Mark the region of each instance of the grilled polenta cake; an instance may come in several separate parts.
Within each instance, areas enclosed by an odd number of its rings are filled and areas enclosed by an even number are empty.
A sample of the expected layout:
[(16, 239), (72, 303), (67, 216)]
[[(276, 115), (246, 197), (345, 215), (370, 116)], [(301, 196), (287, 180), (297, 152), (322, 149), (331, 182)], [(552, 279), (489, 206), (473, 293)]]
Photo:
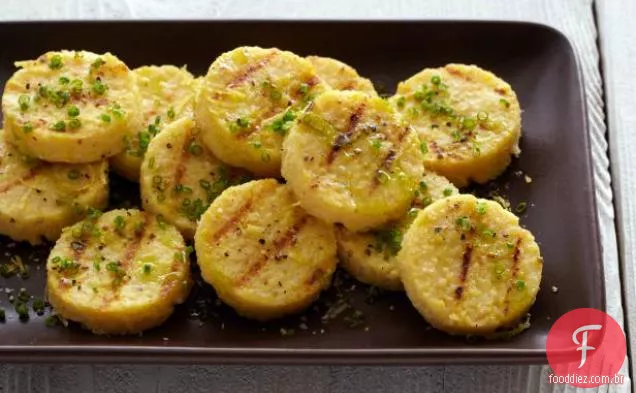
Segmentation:
[(360, 76), (354, 68), (342, 62), (332, 58), (317, 56), (309, 56), (305, 58), (310, 61), (315, 68), (318, 75), (323, 80), (332, 88), (338, 90), (352, 90), (361, 91), (373, 95), (377, 95), (372, 83), (369, 79)]
[(425, 173), (420, 182), (410, 209), (402, 218), (390, 223), (379, 229), (367, 232), (353, 232), (341, 226), (336, 226), (336, 235), (341, 266), (361, 282), (389, 290), (403, 290), (395, 255), (400, 251), (403, 237), (418, 212), (433, 202), (442, 198), (457, 194), (458, 190), (444, 177), (431, 173)]
[(333, 227), (309, 215), (299, 207), (293, 194), (287, 185), (278, 184), (276, 180), (266, 179), (228, 188), (212, 204), (202, 217), (195, 236), (195, 247), (202, 276), (205, 281), (213, 285), (220, 298), (243, 316), (260, 320), (268, 320), (300, 311), (317, 298), (320, 292), (328, 286), (336, 266), (336, 244)]
[(170, 124), (150, 142), (141, 169), (140, 185), (144, 209), (162, 216), (166, 221), (176, 226), (186, 238), (192, 239), (200, 217), (214, 199), (227, 187), (244, 181), (247, 175), (244, 171), (231, 168), (221, 162), (201, 143), (199, 130), (191, 118), (185, 117)]
[(88, 164), (50, 164), (22, 155), (11, 145), (4, 141), (4, 131), (0, 129), (0, 233), (8, 236), (17, 241), (27, 241), (33, 244), (38, 244), (45, 240), (57, 240), (64, 227), (81, 220), (83, 212), (88, 208), (104, 208), (108, 201), (108, 164), (104, 161)]
[(180, 68), (170, 65), (161, 66), (145, 66), (133, 70), (140, 98), (140, 109), (142, 116), (142, 127), (129, 129), (125, 138), (125, 149), (111, 159), (112, 168), (119, 174), (133, 181), (139, 181), (140, 166), (151, 139), (164, 127), (171, 123), (184, 117), (193, 117), (195, 89), (196, 85), (194, 77), (184, 68)]
[(96, 334), (135, 334), (159, 325), (170, 316), (175, 305), (181, 303), (186, 299), (191, 285), (189, 257), (184, 241), (177, 229), (151, 214), (132, 209), (126, 210), (121, 209), (102, 214), (97, 211), (90, 212), (86, 220), (66, 228), (52, 250), (47, 262), (47, 282), (48, 300), (62, 318), (81, 323)]
[(417, 131), (422, 143), (422, 149), (425, 153), (425, 165), (427, 169), (435, 171), (445, 176), (458, 187), (466, 186), (472, 181), (484, 183), (494, 178), (504, 171), (511, 160), (511, 155), (518, 155), (520, 151), (518, 144), (521, 133), (521, 113), (518, 100), (510, 85), (491, 73), (473, 65), (449, 64), (444, 67), (424, 70), (398, 85), (397, 94), (390, 100), (405, 118)]
[(414, 191), (424, 170), (423, 161), (417, 136), (409, 126), (403, 122), (385, 100), (359, 92), (333, 90), (321, 94), (307, 110), (300, 115), (284, 142), (282, 174), (297, 196), (302, 206), (311, 214), (329, 223), (341, 223), (350, 230), (357, 231), (375, 228), (402, 216), (410, 206)]
[(436, 201), (420, 212), (404, 237), (402, 248), (397, 257), (400, 273), (407, 295), (424, 318), (435, 327), (452, 334), (470, 334), (485, 335), (493, 333), (499, 328), (514, 326), (526, 313), (535, 300), (541, 279), (542, 263), (539, 248), (530, 232), (520, 227), (518, 218), (495, 202), (476, 198), (471, 195), (456, 195)]
[(256, 47), (240, 47), (218, 57), (211, 65), (197, 96), (195, 113), (197, 122), (202, 129), (202, 140), (217, 157), (228, 164), (246, 169), (258, 175), (276, 177), (280, 175), (281, 155), (281, 147), (283, 139), (300, 110), (307, 106), (315, 96), (324, 90), (325, 86), (317, 76), (313, 66), (306, 60), (290, 52)]
[(116, 57), (108, 53), (100, 55), (84, 51), (47, 52), (36, 60), (17, 62), (15, 66), (22, 67), (6, 82), (2, 103), (7, 138), (24, 153), (46, 161), (54, 162), (77, 163), (95, 162), (119, 153), (124, 148), (124, 135), (138, 120), (138, 95), (133, 81), (134, 77), (126, 65)]

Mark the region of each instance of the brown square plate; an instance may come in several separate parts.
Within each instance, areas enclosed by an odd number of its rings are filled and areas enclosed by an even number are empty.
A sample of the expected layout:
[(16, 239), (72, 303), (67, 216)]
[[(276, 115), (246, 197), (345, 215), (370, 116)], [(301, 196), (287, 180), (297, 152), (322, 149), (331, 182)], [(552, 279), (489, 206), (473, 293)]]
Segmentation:
[[(343, 59), (390, 93), (398, 82), (426, 67), (440, 66), (450, 62), (474, 63), (491, 70), (509, 82), (517, 92), (523, 109), (522, 155), (498, 181), (475, 192), (486, 193), (494, 187), (509, 198), (513, 205), (526, 200), (529, 207), (521, 222), (534, 233), (540, 244), (545, 261), (542, 288), (532, 311), (532, 328), (509, 341), (469, 341), (432, 330), (410, 305), (404, 294), (381, 294), (338, 275), (338, 283), (301, 317), (297, 316), (270, 324), (259, 324), (239, 318), (225, 306), (216, 304), (213, 291), (207, 285), (197, 284), (189, 302), (179, 308), (167, 323), (138, 337), (97, 337), (75, 326), (46, 328), (43, 318), (32, 313), (28, 324), (19, 321), (3, 288), (26, 288), (34, 296), (43, 296), (45, 271), (43, 265), (49, 247), (33, 247), (0, 237), (0, 263), (5, 263), (11, 255), (19, 254), (31, 269), (31, 278), (0, 278), (0, 306), (7, 310), (7, 323), (0, 323), (0, 361), (97, 362), (302, 363), (365, 363), (369, 364), (479, 362), (545, 362), (545, 338), (554, 320), (571, 309), (583, 307), (604, 309), (604, 286), (588, 134), (580, 70), (572, 46), (562, 34), (546, 26), (524, 23), (460, 22), (316, 21), (197, 21), (189, 22), (94, 22), (0, 23), (0, 82), (4, 82), (14, 72), (13, 61), (34, 58), (45, 51), (66, 48), (115, 53), (132, 68), (147, 64), (186, 64), (194, 74), (203, 74), (216, 55), (241, 45), (277, 46), (303, 55), (318, 54)], [(112, 176), (112, 205), (117, 205), (128, 195), (138, 202), (137, 186)], [(336, 319), (322, 322), (321, 317), (334, 301), (347, 305)], [(529, 184), (514, 172), (522, 170), (534, 180)]]

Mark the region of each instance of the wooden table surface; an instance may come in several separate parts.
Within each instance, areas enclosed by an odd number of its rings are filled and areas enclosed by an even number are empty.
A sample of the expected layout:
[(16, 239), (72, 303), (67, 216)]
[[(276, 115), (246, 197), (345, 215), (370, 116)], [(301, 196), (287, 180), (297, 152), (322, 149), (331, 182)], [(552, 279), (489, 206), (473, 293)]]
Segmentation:
[[(622, 325), (625, 317), (636, 330), (636, 288), (634, 284), (636, 247), (636, 199), (629, 196), (635, 193), (636, 133), (636, 84), (633, 75), (636, 64), (636, 30), (630, 17), (636, 17), (636, 0), (360, 0), (176, 0), (0, 0), (0, 20), (109, 19), (200, 19), (227, 18), (304, 19), (465, 19), (533, 21), (553, 26), (565, 33), (571, 41), (581, 61), (585, 83), (590, 135), (592, 142), (596, 191), (603, 249), (608, 312)], [(392, 392), (573, 392), (577, 389), (547, 383), (548, 367), (499, 365), (489, 366), (366, 367), (321, 366), (218, 366), (62, 365), (0, 364), (0, 393), (27, 392), (193, 392), (303, 392), (387, 393)], [(585, 392), (631, 392), (631, 384), (628, 377), (624, 386), (605, 386)], [(636, 348), (636, 339), (631, 339), (627, 348)], [(628, 374), (629, 367), (627, 359), (622, 372)]]

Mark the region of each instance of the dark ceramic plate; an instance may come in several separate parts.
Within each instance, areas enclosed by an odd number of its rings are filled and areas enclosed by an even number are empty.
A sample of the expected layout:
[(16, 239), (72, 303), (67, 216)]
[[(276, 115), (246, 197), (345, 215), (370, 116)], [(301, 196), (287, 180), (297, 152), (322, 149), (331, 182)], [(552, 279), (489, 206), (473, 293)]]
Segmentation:
[[(277, 46), (303, 55), (318, 54), (338, 58), (356, 67), (362, 75), (370, 77), (379, 88), (391, 93), (398, 82), (428, 66), (440, 66), (450, 62), (475, 63), (498, 74), (514, 86), (523, 108), (522, 156), (494, 185), (515, 204), (528, 200), (529, 207), (521, 222), (536, 235), (545, 260), (543, 286), (532, 311), (532, 328), (509, 341), (470, 341), (449, 336), (429, 328), (402, 294), (378, 294), (345, 278), (303, 316), (263, 325), (239, 318), (230, 309), (215, 304), (213, 290), (199, 283), (189, 303), (181, 306), (167, 324), (137, 337), (97, 337), (75, 326), (46, 328), (43, 318), (31, 313), (30, 323), (19, 322), (6, 294), (0, 292), (0, 307), (7, 309), (7, 322), (0, 325), (0, 361), (95, 362), (308, 363), (364, 363), (545, 362), (545, 340), (551, 324), (566, 311), (582, 307), (604, 309), (603, 273), (595, 205), (590, 152), (580, 71), (571, 45), (563, 35), (548, 27), (524, 23), (456, 22), (269, 22), (265, 21), (225, 22), (202, 21), (198, 22), (108, 22), (0, 23), (0, 81), (4, 82), (14, 70), (12, 61), (34, 58), (45, 51), (64, 48), (114, 52), (132, 68), (147, 64), (186, 64), (193, 73), (202, 74), (217, 55), (240, 45)], [(27, 288), (32, 295), (42, 296), (44, 288), (44, 261), (48, 248), (11, 243), (8, 238), (0, 238), (0, 262), (5, 263), (13, 253), (21, 256), (31, 269), (31, 278), (0, 279), (0, 288)], [(138, 198), (136, 186), (113, 176), (113, 205), (127, 197)], [(344, 312), (324, 324), (320, 318), (333, 303)], [(534, 180), (528, 184), (514, 173), (521, 169)], [(488, 192), (488, 186), (476, 192)]]

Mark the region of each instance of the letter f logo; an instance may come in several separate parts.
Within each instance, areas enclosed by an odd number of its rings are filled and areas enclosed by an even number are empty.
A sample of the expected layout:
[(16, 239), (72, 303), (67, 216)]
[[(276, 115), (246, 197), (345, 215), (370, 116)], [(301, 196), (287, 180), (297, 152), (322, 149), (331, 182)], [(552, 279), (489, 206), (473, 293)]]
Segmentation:
[[(597, 348), (587, 345), (588, 331), (593, 330), (601, 330), (602, 326), (600, 325), (584, 325), (575, 330), (572, 336), (572, 339), (574, 343), (581, 346), (577, 348), (577, 351), (581, 351), (581, 362), (578, 368), (580, 368), (585, 364), (586, 360), (586, 354), (588, 350), (594, 350)], [(582, 332), (582, 338), (581, 342), (577, 339), (577, 335)]]

